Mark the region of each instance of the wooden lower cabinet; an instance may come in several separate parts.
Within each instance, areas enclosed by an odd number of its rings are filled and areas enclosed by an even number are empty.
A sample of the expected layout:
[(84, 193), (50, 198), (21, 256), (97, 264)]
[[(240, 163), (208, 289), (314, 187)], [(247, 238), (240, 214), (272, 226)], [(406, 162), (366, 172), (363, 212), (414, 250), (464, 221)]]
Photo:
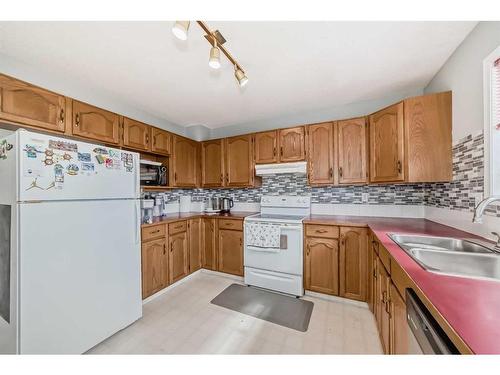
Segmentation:
[(367, 270), (368, 266), (367, 262), (368, 254), (367, 255), (368, 236), (366, 228), (346, 227), (340, 227), (340, 249), (339, 264), (340, 288), (339, 293), (341, 297), (362, 301), (367, 301)]
[(339, 247), (338, 240), (329, 238), (306, 237), (305, 246), (305, 289), (326, 294), (338, 295), (339, 290), (338, 257)]
[(208, 269), (213, 270), (217, 270), (217, 258), (216, 235), (216, 218), (202, 218), (201, 224), (202, 246), (203, 244), (202, 257), (202, 267)]
[(189, 236), (188, 240), (189, 244), (189, 273), (192, 273), (200, 269), (202, 265), (202, 245), (201, 238), (202, 240), (201, 225), (201, 218), (197, 218), (188, 220), (188, 230)]
[(408, 354), (408, 328), (406, 314), (406, 305), (405, 301), (398, 291), (394, 284), (391, 281), (390, 288), (390, 303), (391, 331), (390, 350), (391, 354)]
[(379, 285), (378, 288), (379, 293), (378, 297), (380, 301), (379, 313), (377, 321), (377, 325), (379, 329), (379, 333), (384, 353), (389, 354), (390, 352), (390, 336), (391, 338), (390, 321), (389, 296), (390, 290), (390, 282), (391, 284), (390, 276), (381, 263), (379, 263), (377, 281)]
[(169, 241), (169, 278), (170, 284), (175, 282), (188, 275), (188, 235), (186, 231), (169, 236)]
[(166, 249), (166, 239), (164, 238), (163, 238), (142, 243), (142, 297), (146, 298), (162, 289), (168, 285), (168, 257)]
[(232, 274), (240, 276), (243, 276), (243, 232), (236, 230), (218, 229), (218, 271)]

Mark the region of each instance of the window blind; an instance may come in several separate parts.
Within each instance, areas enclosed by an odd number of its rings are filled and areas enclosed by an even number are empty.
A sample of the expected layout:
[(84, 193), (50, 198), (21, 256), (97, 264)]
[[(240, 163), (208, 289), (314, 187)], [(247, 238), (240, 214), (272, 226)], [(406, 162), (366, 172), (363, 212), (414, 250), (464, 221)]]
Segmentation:
[(494, 61), (493, 65), (492, 84), (492, 109), (493, 123), (496, 130), (500, 131), (500, 57)]

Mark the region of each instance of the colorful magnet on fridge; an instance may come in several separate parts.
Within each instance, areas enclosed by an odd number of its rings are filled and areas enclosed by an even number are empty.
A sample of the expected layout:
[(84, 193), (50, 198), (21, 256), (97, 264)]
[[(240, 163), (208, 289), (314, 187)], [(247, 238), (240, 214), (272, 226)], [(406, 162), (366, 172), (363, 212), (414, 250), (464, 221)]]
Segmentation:
[(67, 174), (72, 176), (77, 175), (79, 171), (79, 167), (75, 164), (69, 164), (67, 168)]

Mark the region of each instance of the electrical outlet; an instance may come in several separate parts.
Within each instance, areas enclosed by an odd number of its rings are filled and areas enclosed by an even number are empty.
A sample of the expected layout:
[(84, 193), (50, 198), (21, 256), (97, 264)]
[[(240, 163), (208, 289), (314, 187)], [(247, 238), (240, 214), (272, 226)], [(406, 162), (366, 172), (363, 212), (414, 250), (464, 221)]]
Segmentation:
[(368, 203), (369, 195), (368, 193), (362, 193), (362, 203)]

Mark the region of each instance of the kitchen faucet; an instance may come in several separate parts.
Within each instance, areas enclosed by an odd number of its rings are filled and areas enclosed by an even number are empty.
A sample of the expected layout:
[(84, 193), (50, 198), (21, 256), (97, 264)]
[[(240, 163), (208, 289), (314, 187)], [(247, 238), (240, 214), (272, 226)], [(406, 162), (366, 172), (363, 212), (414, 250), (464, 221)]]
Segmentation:
[(473, 219), (473, 223), (482, 223), (482, 218), (485, 210), (487, 206), (496, 201), (500, 201), (500, 196), (496, 195), (483, 199), (483, 200), (475, 207)]

